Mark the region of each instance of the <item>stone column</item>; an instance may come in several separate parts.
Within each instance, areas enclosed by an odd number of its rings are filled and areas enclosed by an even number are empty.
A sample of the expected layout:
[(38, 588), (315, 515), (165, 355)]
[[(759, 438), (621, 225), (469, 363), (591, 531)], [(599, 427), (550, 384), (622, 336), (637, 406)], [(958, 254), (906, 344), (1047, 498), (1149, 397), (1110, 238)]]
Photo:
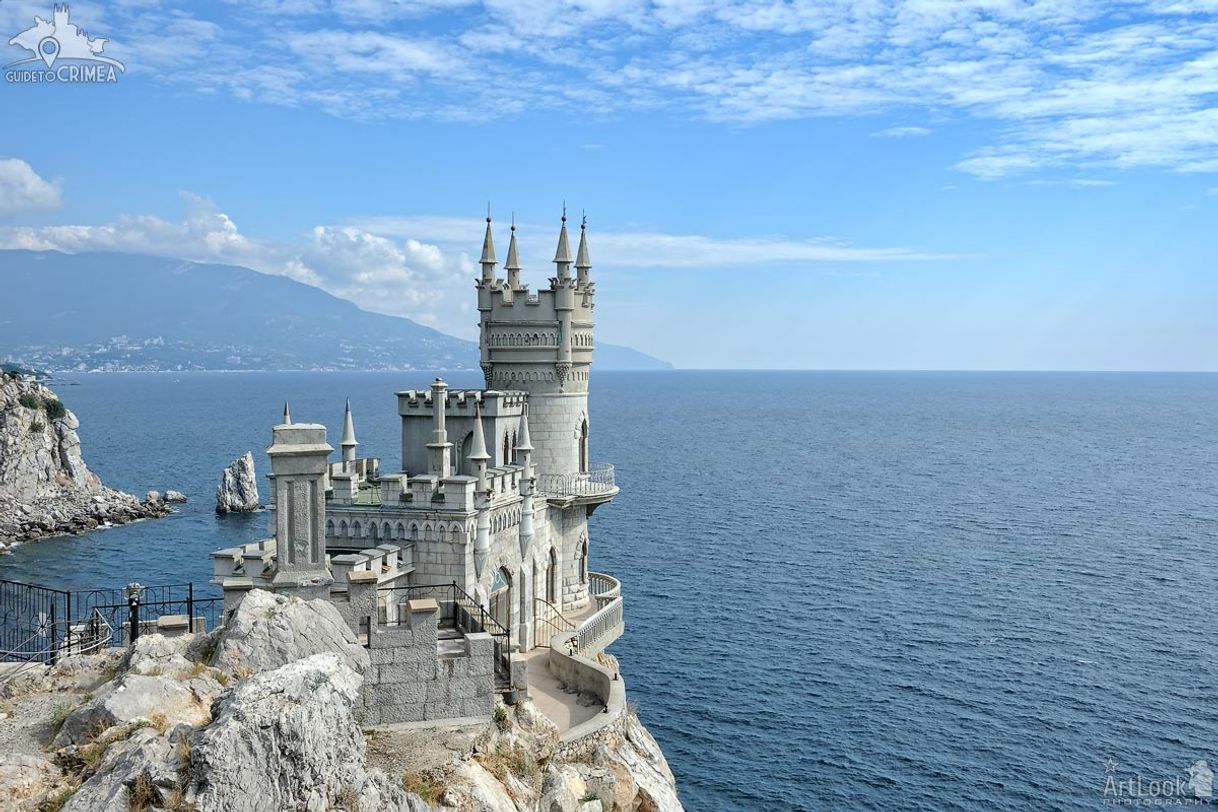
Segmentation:
[(275, 497), (276, 572), (271, 584), (275, 590), (300, 590), (310, 593), (301, 597), (327, 597), (332, 579), (326, 565), (325, 538), (325, 479), (328, 458), (333, 449), (326, 441), (324, 425), (298, 424), (280, 425), (273, 428), (273, 443), (267, 450), (271, 460)]

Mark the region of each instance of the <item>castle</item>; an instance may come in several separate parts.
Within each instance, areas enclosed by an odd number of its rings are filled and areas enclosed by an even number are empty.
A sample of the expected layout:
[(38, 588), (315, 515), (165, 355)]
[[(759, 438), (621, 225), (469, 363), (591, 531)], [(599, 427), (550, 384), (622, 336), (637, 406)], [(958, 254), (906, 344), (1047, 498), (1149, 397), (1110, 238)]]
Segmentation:
[(548, 666), (568, 683), (608, 696), (595, 655), (622, 632), (620, 584), (612, 577), (589, 571), (589, 516), (618, 493), (612, 466), (591, 462), (588, 387), (594, 344), (594, 296), (585, 220), (572, 258), (564, 212), (549, 287), (532, 293), (522, 281), (514, 223), (501, 279), (488, 215), (477, 286), (483, 390), (452, 390), (439, 378), (426, 389), (397, 392), (401, 429), (401, 469), (385, 473), (378, 458), (358, 456), (355, 423), (348, 401), (337, 462), (323, 425), (293, 422), (287, 405), (269, 448), (274, 537), (213, 553), (214, 582), (223, 587), (226, 607), (235, 605), (249, 589), (259, 588), (333, 601), (370, 652), (375, 668), (364, 690), (370, 721), (386, 723), (489, 713), (495, 696), (527, 691), (528, 672), (520, 655), (542, 646), (551, 648)]

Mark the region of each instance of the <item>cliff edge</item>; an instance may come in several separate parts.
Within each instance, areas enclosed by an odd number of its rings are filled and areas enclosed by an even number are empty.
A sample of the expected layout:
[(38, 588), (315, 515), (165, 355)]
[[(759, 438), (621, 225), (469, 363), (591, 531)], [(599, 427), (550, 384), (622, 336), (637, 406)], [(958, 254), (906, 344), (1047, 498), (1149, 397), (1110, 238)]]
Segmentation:
[[(0, 808), (20, 810), (61, 809), (65, 812), (141, 809), (247, 812), (286, 810), (526, 812), (682, 812), (671, 773), (658, 746), (631, 711), (587, 742), (561, 742), (556, 727), (525, 698), (512, 707), (498, 705), (491, 719), (365, 728), (361, 723), (359, 695), (370, 658), (331, 602), (266, 597), (242, 601), (227, 625), (208, 635), (143, 635), (130, 650), (67, 657), (56, 666), (8, 665), (13, 671), (0, 670)], [(272, 638), (275, 645), (250, 644)]]
[(142, 518), (162, 516), (172, 511), (157, 493), (144, 500), (107, 487), (87, 468), (82, 455), (76, 415), (66, 409), (53, 390), (31, 378), (9, 372), (0, 373), (0, 550), (45, 536), (84, 532), (105, 524), (120, 524)]

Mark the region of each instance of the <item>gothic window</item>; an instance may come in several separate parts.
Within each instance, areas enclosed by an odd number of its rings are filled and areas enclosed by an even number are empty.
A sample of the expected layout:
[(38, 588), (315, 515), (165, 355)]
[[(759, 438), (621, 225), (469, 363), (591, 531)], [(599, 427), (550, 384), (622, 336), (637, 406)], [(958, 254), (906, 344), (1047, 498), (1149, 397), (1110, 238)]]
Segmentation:
[(581, 423), (579, 434), (579, 473), (587, 473), (589, 469), (588, 448), (588, 423), (585, 418)]
[(518, 434), (514, 430), (512, 433), (511, 448), (511, 462), (516, 465), (517, 462), (517, 456)]
[(545, 592), (547, 601), (557, 606), (558, 604), (558, 568), (557, 555), (555, 550), (551, 548), (548, 562), (546, 570), (546, 588)]
[(502, 464), (504, 465), (508, 464), (511, 453), (510, 433), (505, 432), (503, 439), (503, 449)]
[(585, 585), (588, 581), (588, 543), (586, 538), (581, 541), (578, 562), (578, 568), (580, 583)]

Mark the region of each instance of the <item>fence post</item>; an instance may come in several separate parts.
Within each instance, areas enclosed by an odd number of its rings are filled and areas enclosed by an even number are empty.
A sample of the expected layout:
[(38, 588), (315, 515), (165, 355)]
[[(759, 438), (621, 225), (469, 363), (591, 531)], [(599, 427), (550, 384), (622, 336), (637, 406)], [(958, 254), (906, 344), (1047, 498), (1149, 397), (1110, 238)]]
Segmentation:
[(139, 635), (139, 615), (140, 597), (143, 587), (137, 583), (131, 583), (126, 588), (129, 611), (129, 645), (134, 645)]
[(194, 626), (193, 622), (194, 618), (193, 609), (193, 582), (188, 584), (187, 611), (187, 616), (188, 620), (187, 633), (194, 634)]
[(58, 650), (56, 629), (57, 615), (56, 609), (57, 603), (56, 596), (52, 595), (50, 610), (50, 660), (51, 664), (55, 664), (58, 656)]

